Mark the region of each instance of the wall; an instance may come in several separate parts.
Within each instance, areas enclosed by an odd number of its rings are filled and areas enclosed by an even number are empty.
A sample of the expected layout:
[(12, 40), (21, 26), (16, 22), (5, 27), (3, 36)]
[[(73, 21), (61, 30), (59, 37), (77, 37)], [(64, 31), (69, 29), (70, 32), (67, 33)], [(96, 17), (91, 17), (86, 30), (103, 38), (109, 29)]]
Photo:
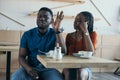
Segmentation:
[[(53, 1), (41, 0), (0, 0), (0, 13), (4, 13), (4, 14), (21, 23), (26, 26), (23, 26), (7, 18), (0, 14), (0, 29), (7, 30), (27, 30), (31, 28), (36, 26), (36, 17), (30, 16), (28, 16), (28, 14), (34, 11), (38, 11), (40, 7), (45, 6), (52, 8), (65, 5), (67, 5), (70, 3), (60, 2)], [(98, 32), (98, 34), (120, 34), (120, 22), (118, 20), (118, 13), (120, 5), (120, 0), (92, 0), (93, 1), (104, 16), (109, 22), (111, 25), (111, 26), (106, 22), (97, 10), (92, 4), (90, 1), (90, 0), (84, 0), (85, 2), (85, 4), (78, 4), (70, 6), (62, 7), (63, 8), (52, 9), (54, 13), (57, 13), (57, 11), (63, 10), (65, 15), (74, 16), (79, 12), (82, 11), (90, 11), (93, 15), (96, 18), (100, 18), (100, 20), (96, 21), (95, 22), (95, 26), (94, 30)], [(61, 28), (62, 27), (66, 30), (63, 32), (72, 32), (74, 30), (73, 27), (73, 19), (64, 19), (61, 24)]]
[[(97, 47), (95, 56), (107, 59), (113, 60), (117, 57), (120, 57), (120, 35), (100, 35), (98, 36)], [(98, 69), (93, 69), (93, 71), (108, 72), (114, 72), (116, 68), (102, 68)]]

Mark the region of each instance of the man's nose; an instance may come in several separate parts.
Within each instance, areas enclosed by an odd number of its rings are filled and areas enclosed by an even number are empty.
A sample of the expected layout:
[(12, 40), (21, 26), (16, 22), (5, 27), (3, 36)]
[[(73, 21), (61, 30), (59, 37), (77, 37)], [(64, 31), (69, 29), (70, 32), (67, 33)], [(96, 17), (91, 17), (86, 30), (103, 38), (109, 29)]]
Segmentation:
[(45, 20), (45, 18), (43, 17), (41, 17), (40, 20)]

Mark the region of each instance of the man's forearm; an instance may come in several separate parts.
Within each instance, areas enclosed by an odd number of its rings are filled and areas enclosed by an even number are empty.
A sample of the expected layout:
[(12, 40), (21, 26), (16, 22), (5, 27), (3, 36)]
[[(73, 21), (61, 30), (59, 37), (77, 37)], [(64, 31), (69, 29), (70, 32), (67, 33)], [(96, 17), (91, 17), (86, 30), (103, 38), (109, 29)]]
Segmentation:
[(26, 69), (25, 70), (29, 69), (30, 67), (28, 63), (27, 62), (26, 58), (22, 56), (19, 57), (19, 62), (22, 67)]
[(59, 43), (59, 45), (62, 49), (62, 53), (66, 53), (66, 46), (64, 40), (62, 36), (62, 33), (58, 33), (60, 34), (56, 34), (57, 39), (57, 43)]

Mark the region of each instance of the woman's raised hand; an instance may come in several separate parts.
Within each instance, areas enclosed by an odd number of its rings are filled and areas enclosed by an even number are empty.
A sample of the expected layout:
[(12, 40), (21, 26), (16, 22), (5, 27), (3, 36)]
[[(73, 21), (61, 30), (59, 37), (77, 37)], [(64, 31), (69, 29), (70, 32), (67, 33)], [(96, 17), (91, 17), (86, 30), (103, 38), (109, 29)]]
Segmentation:
[(85, 21), (85, 17), (82, 15), (80, 15), (81, 22), (79, 26), (80, 30), (84, 33), (88, 32), (87, 26), (88, 28), (87, 21)]

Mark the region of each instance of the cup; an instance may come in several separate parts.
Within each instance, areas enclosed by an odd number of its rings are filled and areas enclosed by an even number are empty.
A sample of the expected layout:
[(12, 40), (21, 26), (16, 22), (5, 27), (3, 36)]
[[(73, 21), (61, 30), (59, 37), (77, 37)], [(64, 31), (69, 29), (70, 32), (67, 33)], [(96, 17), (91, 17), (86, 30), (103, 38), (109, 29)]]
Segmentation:
[(77, 52), (80, 54), (80, 57), (84, 57), (89, 58), (92, 56), (93, 52), (91, 51), (81, 51)]

